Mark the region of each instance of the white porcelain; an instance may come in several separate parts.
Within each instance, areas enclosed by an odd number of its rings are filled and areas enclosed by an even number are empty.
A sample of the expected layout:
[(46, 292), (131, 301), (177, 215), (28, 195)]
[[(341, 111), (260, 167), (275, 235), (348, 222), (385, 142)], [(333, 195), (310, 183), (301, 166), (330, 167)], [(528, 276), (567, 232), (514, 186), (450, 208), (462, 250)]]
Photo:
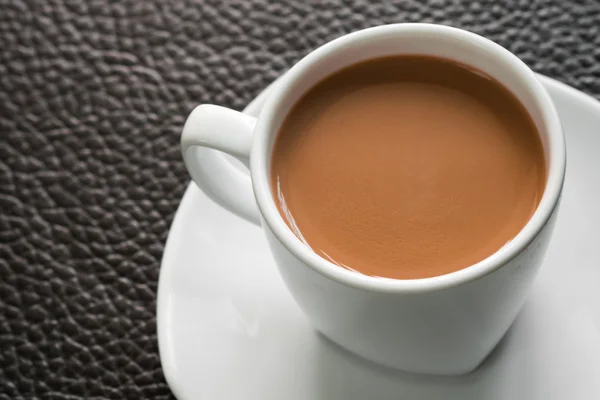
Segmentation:
[[(179, 400), (308, 400), (410, 399), (415, 400), (499, 400), (516, 399), (539, 400), (587, 400), (600, 398), (600, 255), (597, 249), (600, 230), (600, 102), (548, 78), (540, 77), (558, 109), (567, 141), (569, 165), (564, 187), (561, 208), (546, 258), (525, 305), (511, 328), (498, 347), (475, 372), (460, 377), (446, 378), (405, 374), (367, 362), (340, 349), (314, 331), (291, 297), (280, 277), (261, 229), (233, 215), (212, 201), (192, 183), (183, 198), (172, 225), (162, 261), (157, 300), (157, 328), (162, 367), (168, 383)], [(212, 150), (206, 156), (243, 175), (248, 173), (238, 161)], [(268, 93), (264, 91), (244, 112), (256, 117)]]
[[(316, 329), (341, 346), (369, 360), (406, 371), (433, 374), (461, 374), (474, 370), (495, 346), (510, 326), (520, 309), (544, 255), (553, 227), (565, 173), (565, 143), (558, 115), (547, 93), (530, 69), (515, 56), (500, 46), (478, 35), (454, 28), (425, 24), (398, 24), (371, 28), (341, 37), (312, 52), (293, 67), (272, 90), (257, 118), (212, 105), (199, 105), (190, 115), (183, 129), (181, 141), (185, 162), (194, 181), (208, 193), (229, 189), (231, 193), (216, 199), (231, 210), (253, 222), (260, 221), (283, 280), (298, 304)], [(307, 89), (332, 72), (361, 60), (388, 55), (416, 53), (454, 59), (488, 73), (509, 88), (527, 108), (539, 130), (547, 159), (547, 185), (537, 210), (520, 233), (496, 253), (481, 262), (457, 272), (427, 279), (403, 280), (370, 277), (344, 269), (318, 256), (289, 230), (279, 213), (270, 189), (269, 168), (272, 146), (280, 125), (292, 106)], [(204, 155), (195, 153), (198, 148), (206, 152), (207, 146), (250, 161), (251, 181), (238, 170), (229, 175), (213, 172)]]

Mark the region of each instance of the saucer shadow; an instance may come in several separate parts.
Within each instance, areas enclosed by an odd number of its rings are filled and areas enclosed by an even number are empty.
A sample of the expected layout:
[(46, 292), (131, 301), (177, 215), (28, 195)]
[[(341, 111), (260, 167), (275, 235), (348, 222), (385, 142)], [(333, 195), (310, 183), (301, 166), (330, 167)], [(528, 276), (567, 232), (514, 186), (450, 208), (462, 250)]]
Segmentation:
[(355, 355), (349, 352), (319, 333), (315, 343), (315, 364), (313, 369), (315, 386), (315, 400), (409, 399), (414, 400), (496, 400), (512, 398), (528, 398), (527, 390), (521, 391), (528, 386), (523, 382), (515, 384), (515, 379), (527, 379), (512, 372), (507, 373), (503, 361), (507, 344), (512, 340), (513, 334), (511, 328), (492, 352), (476, 370), (468, 374), (459, 376), (434, 376), (408, 373), (379, 365)]

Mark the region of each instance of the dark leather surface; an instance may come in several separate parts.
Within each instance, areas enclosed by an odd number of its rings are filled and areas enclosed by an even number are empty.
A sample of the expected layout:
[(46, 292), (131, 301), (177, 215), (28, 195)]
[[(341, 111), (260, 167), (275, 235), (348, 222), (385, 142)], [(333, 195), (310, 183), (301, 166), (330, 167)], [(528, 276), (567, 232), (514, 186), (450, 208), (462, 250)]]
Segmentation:
[(494, 39), (524, 59), (532, 68), (598, 97), (600, 93), (600, 3), (596, 1), (400, 1), (369, 5), (367, 1), (272, 2), (252, 1), (135, 0), (119, 2), (103, 0), (0, 0), (0, 399), (142, 398), (163, 399), (172, 397), (162, 375), (156, 342), (155, 303), (160, 259), (170, 223), (188, 181), (179, 152), (178, 135), (187, 114), (196, 103), (210, 102), (240, 109), (265, 86), (313, 48), (344, 33), (382, 23), (420, 21), (450, 24), (472, 30)]

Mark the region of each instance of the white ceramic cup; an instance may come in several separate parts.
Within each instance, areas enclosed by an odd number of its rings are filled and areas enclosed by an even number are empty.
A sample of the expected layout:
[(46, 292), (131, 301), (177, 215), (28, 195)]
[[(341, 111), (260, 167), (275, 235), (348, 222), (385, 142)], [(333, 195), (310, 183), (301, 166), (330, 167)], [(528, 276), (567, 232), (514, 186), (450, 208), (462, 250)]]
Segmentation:
[[(365, 358), (384, 365), (412, 372), (439, 374), (463, 374), (477, 367), (505, 334), (521, 307), (542, 260), (551, 234), (565, 175), (566, 155), (563, 133), (557, 112), (547, 93), (530, 69), (506, 49), (476, 34), (450, 27), (425, 24), (396, 24), (376, 27), (352, 33), (327, 43), (302, 59), (273, 87), (258, 118), (213, 105), (201, 105), (194, 109), (184, 126), (181, 141), (183, 155), (189, 173), (200, 188), (233, 212), (263, 227), (279, 271), (294, 298), (316, 329), (341, 346)], [(290, 231), (279, 213), (270, 186), (270, 161), (274, 140), (286, 115), (301, 96), (316, 83), (337, 70), (360, 61), (383, 56), (408, 54), (430, 55), (454, 60), (485, 72), (506, 86), (524, 105), (532, 117), (541, 135), (547, 164), (547, 185), (537, 210), (521, 232), (497, 252), (479, 263), (446, 275), (414, 280), (399, 280), (370, 277), (341, 268), (315, 254)], [(250, 175), (214, 154), (219, 153), (208, 148), (228, 153), (244, 161), (250, 168)]]

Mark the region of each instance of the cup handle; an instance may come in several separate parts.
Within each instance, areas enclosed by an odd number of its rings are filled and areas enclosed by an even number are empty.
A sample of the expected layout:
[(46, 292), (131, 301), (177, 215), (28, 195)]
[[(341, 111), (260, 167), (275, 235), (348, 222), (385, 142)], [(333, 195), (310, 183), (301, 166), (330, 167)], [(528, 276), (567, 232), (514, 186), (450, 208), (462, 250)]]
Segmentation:
[(241, 113), (230, 109), (214, 105), (198, 105), (188, 117), (181, 134), (181, 149), (186, 167), (193, 181), (201, 189), (214, 201), (230, 211), (251, 222), (260, 225), (259, 213), (254, 196), (251, 180), (247, 174), (216, 154), (211, 154), (216, 150), (232, 155), (248, 166), (256, 118)]

